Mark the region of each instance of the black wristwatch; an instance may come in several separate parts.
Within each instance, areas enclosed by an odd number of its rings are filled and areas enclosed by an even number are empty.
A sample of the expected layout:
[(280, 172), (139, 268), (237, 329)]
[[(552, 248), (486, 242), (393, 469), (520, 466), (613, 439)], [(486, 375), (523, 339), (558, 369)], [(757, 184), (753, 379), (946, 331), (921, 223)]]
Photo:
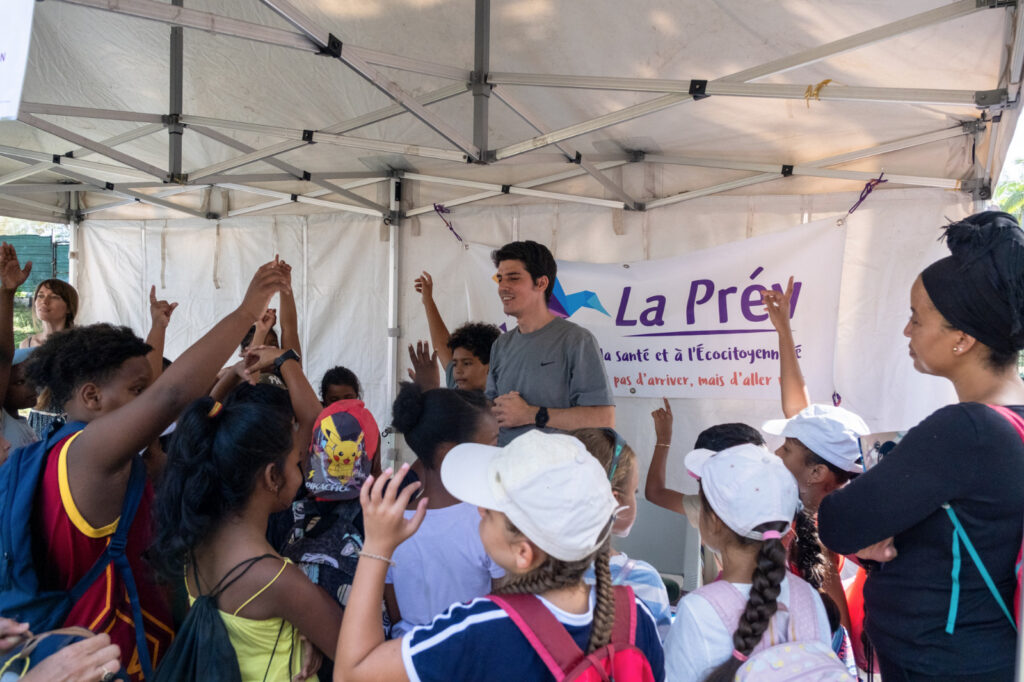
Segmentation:
[(543, 428), (547, 425), (549, 420), (549, 416), (548, 409), (542, 406), (543, 407), (539, 407), (535, 417), (535, 426), (538, 428)]
[(289, 360), (294, 360), (301, 364), (301, 358), (293, 349), (289, 349), (274, 360), (273, 365), (275, 371), (279, 372), (282, 365)]

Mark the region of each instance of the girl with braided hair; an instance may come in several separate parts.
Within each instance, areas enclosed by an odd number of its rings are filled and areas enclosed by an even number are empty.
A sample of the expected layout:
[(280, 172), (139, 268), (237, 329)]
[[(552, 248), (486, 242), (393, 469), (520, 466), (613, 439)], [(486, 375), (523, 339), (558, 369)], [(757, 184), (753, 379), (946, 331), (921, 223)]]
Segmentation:
[[(613, 588), (609, 567), (609, 535), (619, 508), (605, 470), (575, 437), (530, 430), (503, 448), (473, 443), (458, 444), (448, 452), (440, 468), (443, 485), (455, 497), (480, 507), (480, 536), (486, 551), (508, 575), (494, 596), (453, 605), (430, 624), (412, 629), (399, 640), (385, 641), (377, 623), (385, 574), (396, 547), (415, 532), (425, 516), (428, 500), (421, 499), (412, 518), (404, 514), (419, 482), (398, 491), (389, 469), (376, 481), (368, 480), (361, 492), (366, 535), (336, 654), (335, 681), (389, 680), (521, 682), (555, 680), (552, 670), (511, 615), (527, 600), (534, 614), (569, 635), (580, 660), (610, 643), (613, 632), (628, 620), (635, 625), (634, 651), (621, 648), (616, 638), (616, 662), (627, 653), (652, 680), (665, 680), (663, 653), (653, 617), (640, 599), (620, 600), (632, 594), (625, 588)], [(582, 579), (589, 565), (594, 564), (597, 584), (592, 588)], [(407, 471), (406, 464), (394, 477), (401, 480)]]
[(797, 632), (811, 632), (830, 655), (831, 632), (825, 608), (815, 588), (787, 570), (787, 553), (782, 540), (800, 506), (796, 481), (781, 460), (762, 447), (745, 443), (716, 453), (698, 449), (687, 455), (686, 468), (699, 477), (701, 505), (700, 526), (703, 542), (721, 555), (722, 578), (685, 596), (678, 605), (677, 616), (666, 640), (666, 673), (673, 682), (733, 680), (743, 663), (756, 652), (783, 642), (795, 641)]

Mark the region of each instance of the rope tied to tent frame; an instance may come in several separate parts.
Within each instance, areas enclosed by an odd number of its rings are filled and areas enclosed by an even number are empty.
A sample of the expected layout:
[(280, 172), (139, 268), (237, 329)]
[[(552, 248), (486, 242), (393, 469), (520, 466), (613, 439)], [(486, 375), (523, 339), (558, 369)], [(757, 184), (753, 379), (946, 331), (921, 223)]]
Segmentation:
[(817, 101), (820, 101), (820, 96), (821, 90), (832, 82), (832, 79), (825, 79), (816, 84), (808, 85), (804, 93), (804, 97), (807, 108), (810, 108), (810, 99), (813, 98)]
[(434, 203), (433, 206), (435, 212), (445, 224), (450, 231), (457, 239), (460, 243), (464, 243), (463, 239), (456, 231), (453, 226), (453, 222), (445, 216), (452, 211), (442, 204)]
[(861, 192), (858, 200), (848, 211), (847, 215), (850, 215), (861, 206), (861, 205), (879, 184), (887, 183), (889, 181), (884, 178), (884, 171), (882, 171), (878, 178), (870, 179), (865, 185)]

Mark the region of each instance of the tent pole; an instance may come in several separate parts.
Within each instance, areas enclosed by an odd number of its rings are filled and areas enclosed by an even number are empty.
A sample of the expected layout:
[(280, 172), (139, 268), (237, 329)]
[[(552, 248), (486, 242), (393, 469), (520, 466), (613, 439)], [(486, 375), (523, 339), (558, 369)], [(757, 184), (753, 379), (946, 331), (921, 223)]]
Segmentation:
[(470, 80), (474, 103), (473, 118), (473, 142), (479, 148), (481, 161), (487, 161), (490, 87), (487, 82), (489, 69), (490, 35), (490, 0), (475, 0), (474, 68)]
[(150, 123), (163, 123), (162, 115), (138, 112), (70, 106), (29, 102), (22, 102), (19, 108), (19, 112), (47, 115), (55, 115), (71, 117), (78, 117), (109, 120), (117, 120)]
[[(182, 140), (184, 128), (180, 120), (183, 108), (183, 28), (179, 26), (172, 26), (170, 33), (169, 74), (169, 107), (167, 121), (169, 147), (168, 178), (172, 182), (182, 182)], [(171, 5), (175, 7), (183, 7), (183, 0), (171, 0)]]
[[(399, 379), (398, 370), (399, 365), (398, 354), (400, 333), (399, 318), (399, 262), (400, 250), (399, 246), (401, 213), (400, 208), (402, 182), (397, 178), (390, 178), (389, 183), (389, 214), (385, 221), (388, 227), (388, 327), (386, 376), (388, 381), (385, 389), (386, 405), (390, 407), (394, 403)], [(397, 450), (394, 445), (394, 437), (392, 434), (389, 444), (391, 465), (397, 465)]]

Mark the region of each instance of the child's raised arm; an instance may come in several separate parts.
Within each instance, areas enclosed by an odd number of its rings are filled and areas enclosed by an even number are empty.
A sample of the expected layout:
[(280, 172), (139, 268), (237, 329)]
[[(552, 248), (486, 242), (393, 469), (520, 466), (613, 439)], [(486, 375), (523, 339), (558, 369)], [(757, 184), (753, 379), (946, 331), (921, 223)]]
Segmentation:
[[(281, 330), (280, 347), (284, 349), (293, 349), (302, 357), (302, 350), (300, 336), (298, 330), (298, 324), (296, 304), (293, 292), (290, 287), (286, 290), (282, 291), (279, 296), (280, 310), (280, 326)], [(284, 262), (280, 261), (288, 272), (290, 278), (291, 266)]]
[(156, 288), (153, 284), (150, 293), (150, 309), (152, 324), (149, 334), (146, 339), (146, 343), (153, 349), (147, 354), (154, 382), (162, 373), (165, 339), (171, 316), (179, 303), (170, 303), (165, 300), (158, 300), (156, 296)]
[(26, 262), (25, 267), (21, 268), (14, 246), (4, 242), (0, 244), (0, 403), (6, 394), (9, 382), (14, 353), (13, 316), (14, 295), (17, 289), (27, 280), (32, 268), (32, 262)]
[(121, 406), (91, 421), (69, 446), (67, 461), (69, 484), (75, 504), (93, 528), (108, 525), (118, 517), (133, 456), (155, 439), (180, 413), (188, 403), (203, 394), (224, 362), (231, 356), (238, 342), (264, 310), (271, 296), (288, 285), (288, 275), (277, 262), (269, 262), (257, 270), (239, 307), (224, 318), (184, 353), (150, 386)]
[(781, 399), (784, 416), (789, 419), (811, 404), (809, 394), (799, 366), (790, 320), (794, 279), (791, 275), (784, 293), (768, 289), (762, 290), (762, 300), (765, 305), (770, 319), (778, 334), (779, 343)]
[(433, 284), (431, 275), (424, 270), (420, 277), (416, 278), (414, 286), (417, 292), (421, 293), (421, 298), (425, 311), (432, 344), (442, 367), (446, 368), (452, 361), (452, 352), (448, 345), (450, 334), (433, 298), (432, 291)]
[(677, 513), (686, 515), (683, 493), (667, 488), (666, 481), (667, 457), (670, 449), (672, 437), (673, 416), (668, 399), (663, 397), (664, 407), (651, 412), (654, 423), (656, 438), (656, 442), (646, 480), (644, 493), (647, 500), (661, 507)]

